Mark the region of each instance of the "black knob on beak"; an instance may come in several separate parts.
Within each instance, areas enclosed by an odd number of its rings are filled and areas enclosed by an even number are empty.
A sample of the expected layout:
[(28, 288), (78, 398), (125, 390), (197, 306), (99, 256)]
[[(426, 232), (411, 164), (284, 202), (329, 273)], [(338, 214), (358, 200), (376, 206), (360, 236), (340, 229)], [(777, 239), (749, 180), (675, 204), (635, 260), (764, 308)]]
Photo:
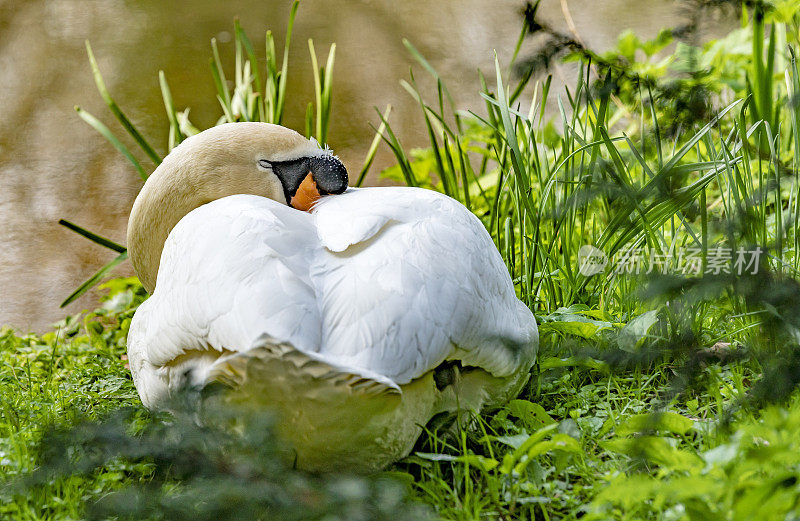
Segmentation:
[(310, 170), (319, 190), (321, 195), (332, 194), (339, 194), (345, 191), (348, 185), (348, 174), (342, 162), (335, 156), (331, 154), (317, 156), (308, 158)]

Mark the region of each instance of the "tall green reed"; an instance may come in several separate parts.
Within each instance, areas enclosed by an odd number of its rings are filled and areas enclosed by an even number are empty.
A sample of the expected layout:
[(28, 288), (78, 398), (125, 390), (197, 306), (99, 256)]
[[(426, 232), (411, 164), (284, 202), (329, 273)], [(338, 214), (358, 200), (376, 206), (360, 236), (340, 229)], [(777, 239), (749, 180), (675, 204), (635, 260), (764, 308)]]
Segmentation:
[[(611, 259), (633, 249), (640, 251), (644, 271), (654, 269), (656, 260), (668, 271), (679, 271), (682, 252), (698, 249), (704, 271), (712, 251), (729, 238), (720, 230), (726, 220), (740, 219), (743, 211), (749, 212), (752, 231), (739, 241), (771, 247), (768, 264), (781, 271), (797, 265), (797, 236), (785, 223), (797, 210), (797, 183), (787, 186), (782, 143), (798, 143), (785, 129), (792, 128), (776, 100), (787, 98), (773, 80), (775, 63), (780, 62), (774, 36), (783, 30), (774, 23), (766, 60), (755, 66), (751, 85), (758, 85), (758, 96), (751, 91), (737, 92), (742, 97), (718, 106), (712, 118), (669, 138), (663, 132), (665, 114), (645, 80), (641, 80), (639, 98), (626, 108), (614, 99), (615, 71), (598, 66), (600, 77), (586, 59), (573, 86), (550, 102), (551, 77), (533, 83), (530, 71), (511, 81), (496, 58), (493, 87), (481, 74), (484, 113), (464, 112), (453, 107), (442, 79), (409, 43), (407, 48), (437, 85), (433, 101), (428, 103), (414, 78), (402, 84), (418, 103), (429, 140), (429, 151), (410, 158), (388, 124), (382, 136), (394, 154), (403, 180), (408, 184), (434, 187), (462, 202), (483, 219), (512, 274), (522, 300), (543, 315), (577, 302), (629, 315), (641, 312), (634, 279), (607, 272), (587, 277), (579, 268), (579, 250), (587, 244), (599, 248)], [(797, 94), (796, 68), (787, 70), (788, 97)], [(553, 104), (557, 107), (558, 131), (548, 110)], [(753, 61), (764, 53), (763, 47), (753, 43)], [(792, 235), (792, 253), (782, 247), (787, 235)], [(761, 154), (760, 140), (773, 144)], [(761, 38), (757, 19), (753, 40)], [(515, 52), (507, 70), (514, 70)], [(790, 124), (798, 125), (795, 109)], [(641, 118), (629, 117), (639, 111)]]

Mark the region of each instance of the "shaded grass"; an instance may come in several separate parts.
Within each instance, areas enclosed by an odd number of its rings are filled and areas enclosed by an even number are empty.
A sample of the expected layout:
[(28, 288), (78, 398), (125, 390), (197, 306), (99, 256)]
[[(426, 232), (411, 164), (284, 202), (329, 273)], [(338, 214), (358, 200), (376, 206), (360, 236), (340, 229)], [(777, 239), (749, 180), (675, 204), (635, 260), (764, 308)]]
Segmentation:
[[(713, 450), (735, 441), (743, 462), (752, 467), (754, 457), (743, 437), (759, 425), (753, 418), (762, 413), (742, 407), (744, 395), (761, 371), (756, 360), (741, 359), (724, 367), (710, 354), (697, 383), (677, 396), (671, 390), (677, 363), (664, 361), (612, 372), (610, 363), (580, 354), (584, 344), (565, 346), (553, 332), (543, 336), (542, 357), (523, 395), (502, 409), (479, 416), (467, 425), (431, 429), (419, 442), (414, 454), (376, 479), (413, 483), (414, 495), (446, 519), (576, 519), (595, 514), (600, 519), (639, 509), (644, 516), (659, 516), (659, 505), (648, 506), (646, 497), (632, 509), (623, 476), (642, 480), (653, 474), (681, 479), (696, 466), (719, 456)], [(107, 515), (129, 513), (133, 518), (212, 519), (235, 501), (245, 505), (273, 504), (274, 498), (255, 494), (274, 471), (285, 479), (295, 471), (282, 468), (265, 430), (256, 430), (250, 442), (242, 445), (223, 431), (199, 429), (180, 417), (165, 422), (142, 409), (120, 355), (131, 313), (144, 294), (133, 279), (112, 282), (112, 293), (102, 309), (79, 320), (69, 319), (58, 333), (20, 337), (5, 329), (0, 339), (2, 408), (0, 468), (3, 474), (0, 512), (16, 519), (82, 519), (89, 512), (91, 519), (105, 519)], [(345, 477), (331, 476), (325, 485), (300, 472), (295, 478), (326, 497), (326, 490)], [(284, 508), (298, 519), (317, 519), (314, 507), (290, 501)], [(787, 418), (800, 417), (800, 407), (776, 410), (775, 436)], [(781, 466), (756, 466), (757, 475), (772, 476)], [(710, 492), (705, 500), (711, 508), (724, 508), (725, 503)], [(340, 500), (320, 500), (312, 505), (326, 505), (339, 513)], [(783, 472), (792, 472), (794, 459), (787, 454)], [(242, 457), (253, 467), (250, 471), (233, 462)], [(19, 478), (38, 468), (20, 490)], [(640, 447), (643, 432), (657, 440)], [(294, 484), (277, 485), (285, 498)], [(125, 414), (107, 417), (107, 413), (127, 407)], [(653, 420), (648, 412), (667, 412)], [(250, 507), (230, 511), (246, 515)], [(255, 462), (260, 452), (266, 468)], [(47, 425), (62, 426), (53, 433)]]

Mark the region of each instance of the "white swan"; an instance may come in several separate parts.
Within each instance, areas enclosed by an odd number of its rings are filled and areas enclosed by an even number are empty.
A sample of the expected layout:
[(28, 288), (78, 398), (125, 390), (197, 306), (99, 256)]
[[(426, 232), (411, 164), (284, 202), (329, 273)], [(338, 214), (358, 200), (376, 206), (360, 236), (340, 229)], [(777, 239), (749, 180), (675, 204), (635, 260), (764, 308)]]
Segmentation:
[[(347, 174), (339, 159), (288, 128), (262, 123), (235, 123), (218, 126), (189, 138), (173, 150), (147, 181), (133, 206), (128, 229), (129, 253), (140, 280), (151, 295), (135, 312), (128, 338), (128, 354), (135, 385), (145, 406), (154, 407), (189, 377), (199, 384), (219, 380), (233, 384), (235, 400), (257, 407), (278, 409), (279, 429), (295, 448), (299, 466), (314, 469), (354, 467), (378, 469), (408, 454), (425, 424), (437, 413), (501, 404), (520, 390), (537, 355), (538, 334), (534, 315), (517, 299), (508, 272), (482, 223), (458, 202), (432, 191), (409, 188), (347, 189)], [(288, 206), (308, 207), (317, 191), (325, 194), (308, 213)]]

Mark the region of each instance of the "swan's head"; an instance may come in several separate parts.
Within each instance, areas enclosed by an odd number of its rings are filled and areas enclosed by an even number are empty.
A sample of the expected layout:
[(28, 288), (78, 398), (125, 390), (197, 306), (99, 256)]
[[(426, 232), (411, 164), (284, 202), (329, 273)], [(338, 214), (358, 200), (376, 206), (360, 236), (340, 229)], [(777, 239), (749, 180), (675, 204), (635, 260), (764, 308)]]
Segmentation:
[(251, 194), (266, 197), (301, 210), (308, 210), (321, 195), (342, 193), (348, 186), (347, 171), (339, 159), (313, 141), (305, 138), (296, 132), (278, 125), (252, 122), (219, 125), (186, 139), (169, 154), (148, 179), (135, 201), (128, 224), (128, 250), (135, 270), (146, 290), (153, 293), (162, 249), (168, 234), (181, 218), (199, 206), (230, 195)]

